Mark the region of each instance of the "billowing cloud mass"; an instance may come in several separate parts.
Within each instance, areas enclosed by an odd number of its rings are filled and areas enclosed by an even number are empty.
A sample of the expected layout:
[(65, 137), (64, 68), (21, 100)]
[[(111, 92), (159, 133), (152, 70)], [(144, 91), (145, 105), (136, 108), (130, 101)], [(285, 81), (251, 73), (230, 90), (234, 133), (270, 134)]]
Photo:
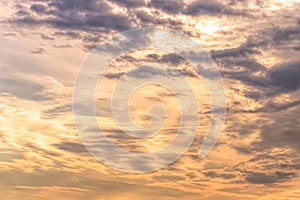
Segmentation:
[[(236, 199), (250, 200), (255, 199), (300, 199), (300, 129), (299, 125), (300, 99), (300, 0), (227, 0), (30, 0), (0, 1), (0, 24), (1, 30), (0, 45), (0, 199), (11, 200), (21, 199), (109, 199), (197, 199), (201, 200)], [(175, 94), (160, 85), (144, 86), (135, 90), (129, 103), (131, 118), (137, 126), (148, 127), (154, 120), (165, 121), (163, 129), (153, 137), (140, 140), (125, 134), (116, 123), (112, 111), (111, 96), (119, 79), (154, 80), (165, 76), (175, 80), (178, 75), (183, 76), (195, 91), (199, 106), (199, 125), (196, 137), (191, 146), (179, 160), (167, 167), (151, 173), (137, 174), (119, 172), (104, 165), (91, 155), (81, 141), (74, 120), (72, 105), (72, 97), (77, 73), (92, 49), (107, 38), (117, 33), (143, 27), (156, 27), (162, 29), (171, 29), (191, 37), (208, 53), (218, 68), (223, 78), (227, 101), (227, 112), (226, 121), (219, 142), (206, 158), (200, 159), (198, 153), (209, 125), (212, 111), (210, 95), (203, 78), (190, 63), (174, 53), (160, 49), (140, 49), (123, 54), (113, 60), (104, 74), (92, 74), (99, 78), (94, 105), (89, 102), (80, 102), (75, 106), (96, 106), (96, 114), (84, 109), (79, 114), (86, 117), (88, 123), (94, 114), (111, 142), (126, 150), (136, 152), (152, 151), (163, 146), (173, 139), (179, 125), (180, 112)], [(166, 115), (151, 116), (151, 105), (162, 104)], [(135, 169), (147, 169), (152, 163), (135, 163), (127, 163)], [(88, 133), (96, 136), (98, 128), (89, 126)], [(165, 69), (153, 67), (153, 62), (169, 67)], [(149, 42), (143, 38), (136, 37), (136, 43)], [(185, 96), (184, 90), (177, 96)], [(117, 47), (111, 44), (110, 50)], [(175, 83), (179, 88), (182, 83)], [(127, 158), (117, 158), (123, 161)], [(113, 153), (109, 148), (107, 152)]]

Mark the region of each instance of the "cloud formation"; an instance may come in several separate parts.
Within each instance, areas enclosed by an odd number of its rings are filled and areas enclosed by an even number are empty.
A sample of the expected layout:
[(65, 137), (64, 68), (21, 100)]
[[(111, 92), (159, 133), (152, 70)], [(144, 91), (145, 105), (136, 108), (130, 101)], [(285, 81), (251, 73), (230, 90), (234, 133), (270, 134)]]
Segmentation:
[[(0, 13), (2, 33), (0, 40), (3, 47), (0, 51), (0, 169), (2, 196), (6, 199), (17, 199), (21, 196), (28, 199), (83, 199), (101, 199), (105, 198), (118, 199), (231, 199), (289, 199), (293, 196), (299, 198), (299, 115), (300, 102), (299, 89), (300, 85), (299, 48), (300, 44), (299, 1), (275, 1), (270, 2), (254, 1), (211, 1), (197, 0), (193, 1), (131, 0), (43, 0), (25, 1), (0, 1)], [(176, 30), (186, 34), (200, 43), (203, 48), (209, 52), (223, 76), (226, 89), (228, 109), (227, 119), (222, 136), (216, 147), (206, 158), (201, 160), (196, 156), (206, 131), (211, 116), (210, 99), (205, 88), (205, 84), (185, 60), (171, 52), (160, 52), (153, 50), (142, 50), (117, 57), (104, 76), (106, 87), (95, 96), (98, 119), (111, 140), (125, 150), (148, 151), (169, 141), (176, 132), (178, 116), (174, 111), (176, 96), (167, 92), (151, 90), (146, 99), (138, 98), (132, 105), (133, 118), (142, 125), (149, 123), (148, 111), (142, 112), (148, 102), (157, 102), (167, 104), (166, 108), (171, 108), (171, 125), (158, 139), (152, 138), (143, 142), (128, 137), (123, 131), (114, 126), (107, 94), (116, 82), (128, 72), (127, 76), (140, 79), (168, 76), (173, 78), (180, 74), (190, 81), (197, 92), (201, 109), (200, 122), (198, 133), (190, 149), (176, 162), (167, 168), (143, 175), (119, 173), (104, 166), (92, 157), (82, 145), (76, 131), (72, 110), (72, 88), (76, 74), (89, 50), (114, 33), (147, 26)], [(158, 69), (151, 66), (152, 61), (175, 69), (171, 71)], [(127, 163), (136, 168), (146, 168), (152, 164)], [(86, 116), (87, 122), (94, 113), (87, 111), (79, 114)], [(97, 135), (97, 129), (89, 129), (89, 134)], [(136, 42), (149, 42), (137, 36)], [(107, 50), (114, 50), (113, 43)]]

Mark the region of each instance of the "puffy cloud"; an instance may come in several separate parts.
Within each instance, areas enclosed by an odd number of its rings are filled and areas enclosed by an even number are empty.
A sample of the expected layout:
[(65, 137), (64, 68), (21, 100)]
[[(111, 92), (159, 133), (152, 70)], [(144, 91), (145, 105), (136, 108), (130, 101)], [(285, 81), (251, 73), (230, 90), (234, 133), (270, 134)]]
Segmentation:
[(269, 72), (270, 83), (281, 88), (284, 91), (293, 91), (299, 89), (300, 85), (300, 62), (295, 62), (297, 63), (292, 63), (284, 64), (277, 66), (273, 67)]
[[(65, 0), (61, 1), (55, 0), (49, 0), (42, 4), (32, 4), (30, 7), (31, 10), (41, 15), (41, 17), (31, 14), (26, 11), (26, 14), (18, 13), (18, 17), (15, 17), (12, 21), (13, 23), (29, 25), (29, 26), (40, 25), (49, 25), (57, 28), (66, 29), (81, 30), (90, 31), (94, 28), (102, 28), (121, 31), (129, 29), (131, 25), (126, 16), (118, 14), (114, 14), (110, 5), (105, 1), (94, 0), (82, 1)], [(23, 10), (27, 8), (22, 7)]]

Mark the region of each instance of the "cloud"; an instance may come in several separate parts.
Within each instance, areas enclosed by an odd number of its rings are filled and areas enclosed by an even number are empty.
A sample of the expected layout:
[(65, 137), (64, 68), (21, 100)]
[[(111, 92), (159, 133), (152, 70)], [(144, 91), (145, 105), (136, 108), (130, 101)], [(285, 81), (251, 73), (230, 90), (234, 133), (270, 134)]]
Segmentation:
[(246, 181), (247, 181), (254, 184), (271, 184), (276, 182), (277, 180), (276, 176), (272, 175), (268, 175), (261, 173), (252, 173), (248, 175), (247, 174)]
[(248, 85), (256, 87), (260, 87), (262, 89), (268, 87), (267, 90), (269, 95), (272, 95), (284, 92), (291, 92), (297, 90), (300, 86), (300, 63), (296, 61), (289, 63), (284, 63), (274, 66), (270, 69), (261, 64), (253, 58), (253, 55), (259, 55), (261, 50), (259, 50), (256, 48), (270, 40), (266, 39), (260, 41), (256, 40), (252, 41), (249, 40), (245, 43), (236, 48), (220, 50), (216, 51), (212, 50), (211, 55), (214, 60), (222, 65), (221, 71), (224, 77), (238, 80), (242, 81)]
[(211, 55), (213, 59), (229, 57), (234, 57), (234, 58), (238, 57), (245, 56), (248, 54), (254, 54), (259, 52), (254, 50), (252, 50), (250, 45), (243, 44), (236, 48), (225, 49), (221, 50), (213, 50), (211, 51)]
[(299, 24), (296, 26), (289, 27), (283, 28), (276, 28), (278, 29), (274, 32), (272, 40), (275, 43), (281, 42), (283, 41), (290, 40), (294, 37), (292, 36), (299, 36), (300, 34), (300, 26)]
[(61, 114), (68, 113), (72, 111), (72, 106), (68, 104), (67, 105), (63, 105), (57, 106), (53, 108), (47, 110), (43, 112), (45, 115), (53, 117), (54, 116), (60, 115)]
[(18, 35), (16, 33), (12, 33), (8, 32), (9, 33), (4, 33), (3, 36), (10, 37), (16, 37)]
[[(225, 77), (242, 81), (251, 86), (264, 88), (268, 87), (269, 93), (273, 95), (282, 92), (288, 92), (296, 90), (299, 84), (297, 82), (298, 73), (297, 66), (300, 63), (294, 60), (293, 63), (285, 63), (274, 66), (270, 70), (262, 64), (257, 61), (257, 57), (259, 57), (265, 52), (273, 48), (283, 55), (287, 48), (290, 48), (291, 44), (286, 42), (289, 38), (292, 42), (293, 49), (299, 40), (300, 27), (293, 22), (282, 28), (271, 26), (272, 27), (267, 27), (255, 32), (256, 35), (252, 35), (248, 36), (246, 41), (237, 47), (219, 50), (212, 50), (211, 55), (215, 62), (219, 63), (223, 66), (222, 73)], [(289, 75), (292, 78), (288, 80)], [(281, 91), (277, 91), (279, 87)]]
[[(65, 197), (70, 199), (83, 198), (89, 199), (106, 198), (151, 199), (163, 195), (168, 199), (195, 199), (199, 198), (224, 199), (257, 198), (258, 194), (264, 197), (268, 193), (273, 193), (281, 199), (280, 191), (291, 192), (289, 187), (280, 188), (282, 181), (288, 181), (290, 185), (297, 185), (296, 179), (290, 180), (299, 172), (299, 161), (297, 156), (299, 151), (299, 98), (296, 93), (299, 88), (297, 54), (291, 54), (297, 51), (299, 31), (297, 15), (297, 6), (292, 7), (293, 13), (282, 9), (278, 11), (273, 10), (265, 15), (263, 10), (258, 11), (257, 18), (249, 16), (249, 10), (237, 1), (185, 1), (168, 1), (150, 0), (146, 2), (137, 0), (114, 0), (110, 1), (98, 0), (46, 0), (18, 1), (17, 11), (11, 18), (11, 26), (20, 27), (20, 30), (6, 31), (23, 36), (27, 30), (30, 34), (41, 28), (44, 34), (32, 34), (35, 39), (43, 39), (42, 44), (50, 45), (48, 54), (36, 55), (28, 54), (31, 49), (38, 53), (37, 45), (25, 50), (29, 57), (24, 59), (12, 59), (14, 66), (19, 66), (23, 76), (30, 74), (32, 79), (47, 73), (54, 77), (63, 76), (60, 80), (67, 80), (68, 70), (76, 71), (76, 66), (80, 66), (80, 56), (74, 52), (78, 46), (76, 42), (81, 39), (87, 48), (91, 48), (112, 33), (143, 26), (156, 26), (189, 33), (195, 38), (204, 43), (211, 52), (212, 58), (218, 63), (228, 90), (229, 105), (228, 122), (217, 150), (201, 161), (189, 152), (170, 167), (154, 173), (144, 174), (144, 178), (134, 175), (128, 175), (111, 171), (97, 162), (90, 156), (84, 156), (86, 151), (74, 133), (73, 119), (71, 111), (71, 91), (66, 91), (57, 85), (48, 91), (48, 82), (44, 84), (11, 77), (0, 78), (1, 104), (1, 145), (11, 146), (15, 144), (26, 150), (23, 157), (9, 151), (0, 153), (1, 160), (8, 161), (1, 168), (15, 169), (12, 171), (0, 171), (3, 185), (9, 186), (2, 191), (3, 198), (12, 198), (8, 195), (16, 195), (29, 199), (41, 197), (61, 199)], [(123, 70), (130, 65), (139, 64), (145, 61), (154, 61), (174, 67), (174, 72), (154, 68), (150, 66), (134, 70), (130, 76), (140, 78), (151, 78), (163, 75), (172, 77), (179, 74), (186, 76), (196, 76), (195, 72), (185, 67), (186, 63), (179, 57), (173, 54), (156, 54), (151, 52), (146, 58), (137, 59), (129, 57), (120, 60), (121, 66), (116, 65), (105, 76), (109, 79), (117, 79), (124, 75)], [(129, 141), (120, 130), (110, 128), (111, 111), (109, 102), (105, 100), (98, 100), (96, 106), (99, 115), (108, 121), (105, 131), (110, 139), (130, 150), (145, 150), (138, 141)], [(210, 20), (221, 16), (220, 31), (206, 36), (193, 27), (200, 20)], [(249, 159), (249, 171), (242, 174), (230, 170), (235, 163)], [(157, 175), (167, 182), (168, 187), (178, 189), (174, 190), (165, 189), (162, 183), (153, 179)], [(68, 61), (67, 65), (55, 69), (62, 56)], [(60, 52), (51, 57), (53, 61), (47, 66), (46, 60), (54, 50)], [(261, 190), (251, 184), (273, 184), (272, 187), (265, 187)], [(199, 189), (208, 191), (212, 194), (199, 197)], [(67, 48), (66, 44), (72, 44), (73, 49), (66, 51), (52, 48)], [(194, 197), (184, 193), (180, 189), (197, 193)], [(162, 100), (173, 94), (161, 93)], [(18, 48), (18, 53), (11, 56), (23, 55), (22, 48)], [(85, 194), (72, 193), (76, 187)], [(207, 163), (215, 168), (202, 170)], [(131, 163), (135, 168), (146, 167), (136, 163)], [(17, 62), (30, 58), (29, 64)], [(94, 114), (88, 110), (80, 114)], [(160, 187), (147, 187), (148, 183)], [(194, 148), (199, 149), (198, 139)], [(167, 130), (166, 135), (175, 134)], [(188, 174), (193, 174), (193, 178), (189, 179)], [(241, 182), (246, 187), (239, 187)], [(46, 98), (50, 101), (39, 101)], [(274, 28), (273, 24), (281, 24)], [(141, 42), (142, 38), (134, 38)], [(14, 37), (6, 37), (7, 41)], [(105, 175), (97, 171), (109, 173)], [(126, 184), (122, 182), (129, 182), (135, 184)], [(113, 179), (117, 174), (118, 180)], [(30, 173), (21, 173), (23, 170)], [(62, 190), (70, 193), (61, 193)], [(230, 115), (236, 111), (236, 115)], [(236, 155), (236, 149), (240, 154)]]
[(236, 177), (236, 175), (231, 173), (226, 173), (222, 174), (224, 173), (219, 173), (215, 171), (207, 171), (209, 172), (204, 172), (204, 175), (211, 178), (217, 178), (228, 179), (232, 179)]
[(98, 12), (107, 13), (111, 11), (111, 8), (107, 2), (102, 0), (87, 0), (83, 2), (84, 1), (78, 0), (50, 0), (50, 3), (48, 0), (48, 6), (51, 6), (58, 9), (60, 11), (69, 11), (74, 10), (74, 11), (78, 10), (85, 11)]
[[(150, 65), (144, 65), (126, 73), (127, 76), (140, 79), (145, 79), (157, 77), (175, 77), (180, 76), (180, 72), (179, 70), (175, 70), (168, 68), (155, 67)], [(187, 71), (186, 74), (188, 74)]]
[(300, 100), (298, 100), (294, 101), (285, 103), (275, 103), (271, 101), (267, 102), (264, 106), (255, 110), (247, 110), (243, 112), (253, 113), (264, 112), (262, 113), (271, 112), (278, 112), (292, 108), (297, 107), (299, 104), (300, 106)]
[(32, 5), (31, 5), (30, 9), (35, 12), (40, 13), (45, 13), (46, 9), (47, 11), (47, 6), (46, 6), (43, 4), (34, 4)]
[(160, 61), (166, 63), (168, 63), (172, 65), (177, 66), (184, 63), (185, 61), (186, 63), (185, 59), (174, 53), (169, 53), (171, 54), (166, 54), (161, 57)]
[(220, 13), (224, 12), (224, 6), (223, 8), (222, 4), (218, 3), (215, 1), (208, 1), (202, 0), (198, 0), (194, 2), (193, 2), (187, 6), (187, 9), (185, 10), (185, 14), (192, 15), (196, 15), (210, 13)]
[(47, 40), (55, 40), (55, 38), (51, 37), (41, 33), (41, 38)]
[(294, 91), (300, 88), (300, 62), (294, 62), (296, 63), (291, 63), (283, 64), (274, 67), (269, 71), (268, 76), (272, 85), (279, 87), (285, 91)]
[(41, 170), (31, 173), (22, 173), (15, 171), (0, 171), (1, 176), (3, 181), (1, 186), (6, 189), (1, 195), (4, 197), (17, 199), (21, 196), (30, 199), (42, 198), (47, 200), (56, 199), (71, 199), (78, 200), (83, 198), (88, 199), (141, 199), (150, 200), (153, 198), (158, 198), (163, 200), (174, 199), (181, 199), (185, 197), (193, 195), (190, 199), (193, 199), (196, 195), (192, 192), (186, 192), (179, 189), (175, 189), (167, 187), (151, 186), (138, 183), (129, 183), (119, 178), (119, 179), (108, 178), (108, 176), (94, 171), (85, 171), (73, 173), (57, 170), (51, 170), (47, 171)]
[[(155, 76), (166, 76), (173, 77), (181, 75), (185, 77), (191, 77), (193, 78), (198, 77), (197, 71), (192, 69), (188, 62), (185, 59), (174, 53), (161, 54), (155, 53), (150, 53), (142, 57), (137, 58), (133, 55), (122, 56), (116, 59), (116, 63), (120, 63), (122, 62), (127, 63), (131, 63), (129, 64), (137, 67), (130, 71), (125, 70), (120, 68), (121, 71), (117, 72), (111, 72), (104, 74), (104, 77), (111, 79), (118, 79), (127, 74), (129, 76), (137, 78), (149, 78)], [(157, 67), (149, 65), (143, 65), (143, 63), (158, 63), (166, 67)]]
[(65, 36), (76, 39), (81, 38), (81, 34), (77, 32), (71, 31), (56, 31), (54, 34), (54, 36)]
[(13, 162), (15, 160), (20, 160), (25, 159), (25, 158), (22, 152), (15, 149), (2, 149), (1, 147), (0, 152), (0, 161), (3, 162)]
[(18, 14), (18, 15), (11, 19), (11, 23), (21, 24), (30, 26), (43, 25), (49, 25), (58, 28), (66, 29), (79, 30), (92, 31), (93, 28), (102, 28), (120, 31), (130, 29), (131, 25), (126, 16), (118, 14), (114, 14), (111, 7), (106, 1), (92, 0), (83, 1), (77, 0), (64, 0), (60, 1), (56, 0), (49, 0), (42, 4), (32, 4), (30, 7), (31, 10), (43, 16), (37, 17), (36, 15), (32, 14), (23, 7), (21, 8), (26, 10)]
[(127, 8), (135, 8), (145, 6), (146, 4), (144, 0), (111, 0), (113, 1), (120, 5), (125, 6)]
[(197, 0), (187, 5), (187, 7), (183, 12), (184, 14), (189, 15), (195, 16), (208, 14), (211, 15), (231, 15), (235, 16), (239, 15), (243, 16), (248, 15), (248, 11), (243, 7), (239, 7), (238, 9), (234, 8), (233, 9), (227, 1), (227, 6), (225, 1), (218, 1), (214, 0), (210, 1), (202, 0)]
[(108, 73), (104, 74), (105, 77), (109, 79), (120, 79), (123, 75), (127, 74), (125, 72), (121, 72), (119, 73)]
[(145, 26), (143, 27), (150, 26), (158, 26), (169, 27), (173, 29), (182, 30), (183, 23), (179, 20), (174, 19), (170, 18), (164, 18), (161, 16), (159, 16), (154, 13), (150, 13), (143, 10), (139, 10), (141, 11), (137, 11), (135, 15), (139, 19), (141, 26)]
[(62, 150), (74, 153), (87, 153), (87, 151), (85, 147), (84, 146), (84, 145), (78, 143), (70, 142), (65, 142), (61, 143), (55, 144), (52, 145), (61, 150)]
[(54, 45), (55, 48), (71, 48), (72, 46), (68, 44), (66, 45)]
[[(292, 109), (282, 109), (280, 112), (269, 115), (266, 114), (267, 119), (270, 121), (272, 120), (272, 124), (268, 124), (262, 125), (260, 136), (260, 141), (253, 141), (252, 145), (255, 151), (262, 151), (277, 148), (300, 152), (300, 131), (299, 133), (300, 126), (298, 122), (298, 115), (300, 107), (295, 105)], [(290, 156), (288, 153), (286, 156)], [(298, 106), (298, 102), (297, 103)]]
[(181, 11), (183, 7), (184, 4), (183, 4), (182, 0), (171, 0), (167, 1), (161, 0), (151, 0), (150, 3), (150, 5), (156, 8), (161, 9), (166, 12), (171, 13), (177, 13)]
[(288, 179), (295, 177), (295, 173), (289, 173), (279, 172), (274, 173), (276, 174), (272, 174), (256, 173), (249, 173), (246, 178), (246, 182), (247, 181), (253, 184), (272, 184), (281, 181), (285, 181)]
[(32, 54), (41, 54), (45, 52), (45, 49), (43, 48), (39, 48), (36, 50), (31, 51)]
[(47, 97), (43, 96), (41, 92), (45, 89), (43, 86), (37, 83), (30, 81), (20, 79), (2, 78), (0, 76), (0, 92), (3, 93), (9, 93), (23, 99), (39, 101), (45, 100), (49, 99)]

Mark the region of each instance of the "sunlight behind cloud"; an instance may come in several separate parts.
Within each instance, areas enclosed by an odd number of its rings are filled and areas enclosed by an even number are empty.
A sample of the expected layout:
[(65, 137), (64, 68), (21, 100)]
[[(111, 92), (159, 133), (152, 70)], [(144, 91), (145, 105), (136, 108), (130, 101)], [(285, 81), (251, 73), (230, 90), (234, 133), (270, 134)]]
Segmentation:
[(200, 32), (210, 35), (215, 33), (220, 30), (221, 30), (221, 24), (222, 24), (220, 20), (211, 19), (207, 19), (205, 20), (199, 20), (199, 21), (195, 26), (195, 28), (199, 30)]

